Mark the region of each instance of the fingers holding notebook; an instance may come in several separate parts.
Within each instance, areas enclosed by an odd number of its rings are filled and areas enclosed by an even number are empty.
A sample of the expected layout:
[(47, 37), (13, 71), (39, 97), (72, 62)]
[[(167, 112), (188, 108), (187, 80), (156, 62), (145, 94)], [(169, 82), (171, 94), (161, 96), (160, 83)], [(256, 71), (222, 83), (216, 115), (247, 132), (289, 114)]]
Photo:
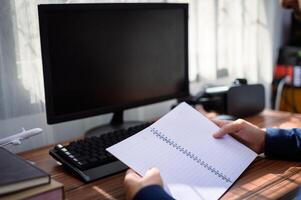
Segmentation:
[(213, 122), (219, 126), (220, 130), (217, 132), (213, 134), (213, 137), (218, 139), (228, 134), (247, 146), (253, 150), (258, 154), (263, 152), (264, 150), (265, 138), (265, 130), (258, 127), (244, 120), (240, 119), (239, 119), (235, 121), (233, 121), (213, 120)]

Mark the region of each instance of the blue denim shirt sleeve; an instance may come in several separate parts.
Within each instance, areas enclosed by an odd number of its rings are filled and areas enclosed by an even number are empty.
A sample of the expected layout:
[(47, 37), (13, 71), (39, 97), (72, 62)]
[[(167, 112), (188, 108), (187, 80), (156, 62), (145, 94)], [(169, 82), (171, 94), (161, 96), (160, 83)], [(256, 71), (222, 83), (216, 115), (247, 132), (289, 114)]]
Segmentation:
[(138, 190), (138, 192), (133, 199), (134, 200), (174, 200), (170, 195), (166, 193), (162, 187), (158, 185), (153, 185), (142, 188), (139, 192)]
[(265, 151), (265, 155), (270, 158), (276, 159), (295, 160), (301, 161), (301, 129), (293, 128), (295, 129), (281, 129), (269, 128), (266, 130)]

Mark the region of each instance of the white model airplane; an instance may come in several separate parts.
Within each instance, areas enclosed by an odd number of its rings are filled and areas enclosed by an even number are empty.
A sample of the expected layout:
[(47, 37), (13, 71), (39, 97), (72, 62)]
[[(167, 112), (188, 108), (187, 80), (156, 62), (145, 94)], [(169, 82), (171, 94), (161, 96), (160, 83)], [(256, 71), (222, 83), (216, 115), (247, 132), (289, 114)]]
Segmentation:
[(16, 134), (2, 139), (0, 139), (0, 147), (3, 147), (9, 145), (17, 145), (21, 144), (21, 140), (24, 140), (33, 136), (40, 134), (43, 130), (40, 128), (36, 128), (28, 130), (26, 130), (23, 128), (22, 127), (22, 132)]

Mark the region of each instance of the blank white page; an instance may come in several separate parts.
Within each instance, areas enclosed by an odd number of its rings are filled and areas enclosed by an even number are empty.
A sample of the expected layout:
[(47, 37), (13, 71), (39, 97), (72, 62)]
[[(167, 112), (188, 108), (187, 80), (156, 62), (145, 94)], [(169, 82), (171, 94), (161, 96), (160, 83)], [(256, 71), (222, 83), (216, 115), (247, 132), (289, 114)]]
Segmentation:
[(197, 111), (185, 103), (181, 104), (147, 128), (136, 134), (108, 148), (109, 152), (138, 173), (143, 176), (148, 169), (155, 166), (159, 169), (165, 185), (166, 190), (176, 199), (219, 199), (223, 194), (235, 181), (255, 158), (257, 154), (228, 135), (220, 139), (216, 139), (211, 135), (220, 129), (212, 122)]

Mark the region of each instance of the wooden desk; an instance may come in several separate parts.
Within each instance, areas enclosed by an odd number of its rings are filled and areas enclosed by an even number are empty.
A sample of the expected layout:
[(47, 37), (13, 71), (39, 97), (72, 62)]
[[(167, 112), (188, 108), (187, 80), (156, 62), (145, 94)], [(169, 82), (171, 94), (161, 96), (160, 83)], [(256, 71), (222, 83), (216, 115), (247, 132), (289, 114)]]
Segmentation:
[[(301, 185), (301, 163), (275, 160), (270, 160), (260, 157), (258, 157), (249, 167), (222, 198), (223, 199), (273, 199), (281, 197), (294, 190), (299, 185)], [(52, 146), (42, 148), (19, 154), (26, 159), (33, 161), (41, 168), (51, 174), (54, 179), (64, 184), (66, 198), (71, 200), (78, 199), (82, 200), (87, 199), (91, 200), (94, 199), (124, 199), (123, 181), (124, 173), (120, 173), (88, 184), (86, 184), (75, 178), (56, 163), (57, 162), (48, 155), (48, 151)], [(301, 128), (301, 115), (292, 114), (284, 112), (265, 111), (261, 114), (254, 117), (247, 118), (247, 120), (260, 126), (261, 127), (271, 127), (284, 128), (297, 127)]]

